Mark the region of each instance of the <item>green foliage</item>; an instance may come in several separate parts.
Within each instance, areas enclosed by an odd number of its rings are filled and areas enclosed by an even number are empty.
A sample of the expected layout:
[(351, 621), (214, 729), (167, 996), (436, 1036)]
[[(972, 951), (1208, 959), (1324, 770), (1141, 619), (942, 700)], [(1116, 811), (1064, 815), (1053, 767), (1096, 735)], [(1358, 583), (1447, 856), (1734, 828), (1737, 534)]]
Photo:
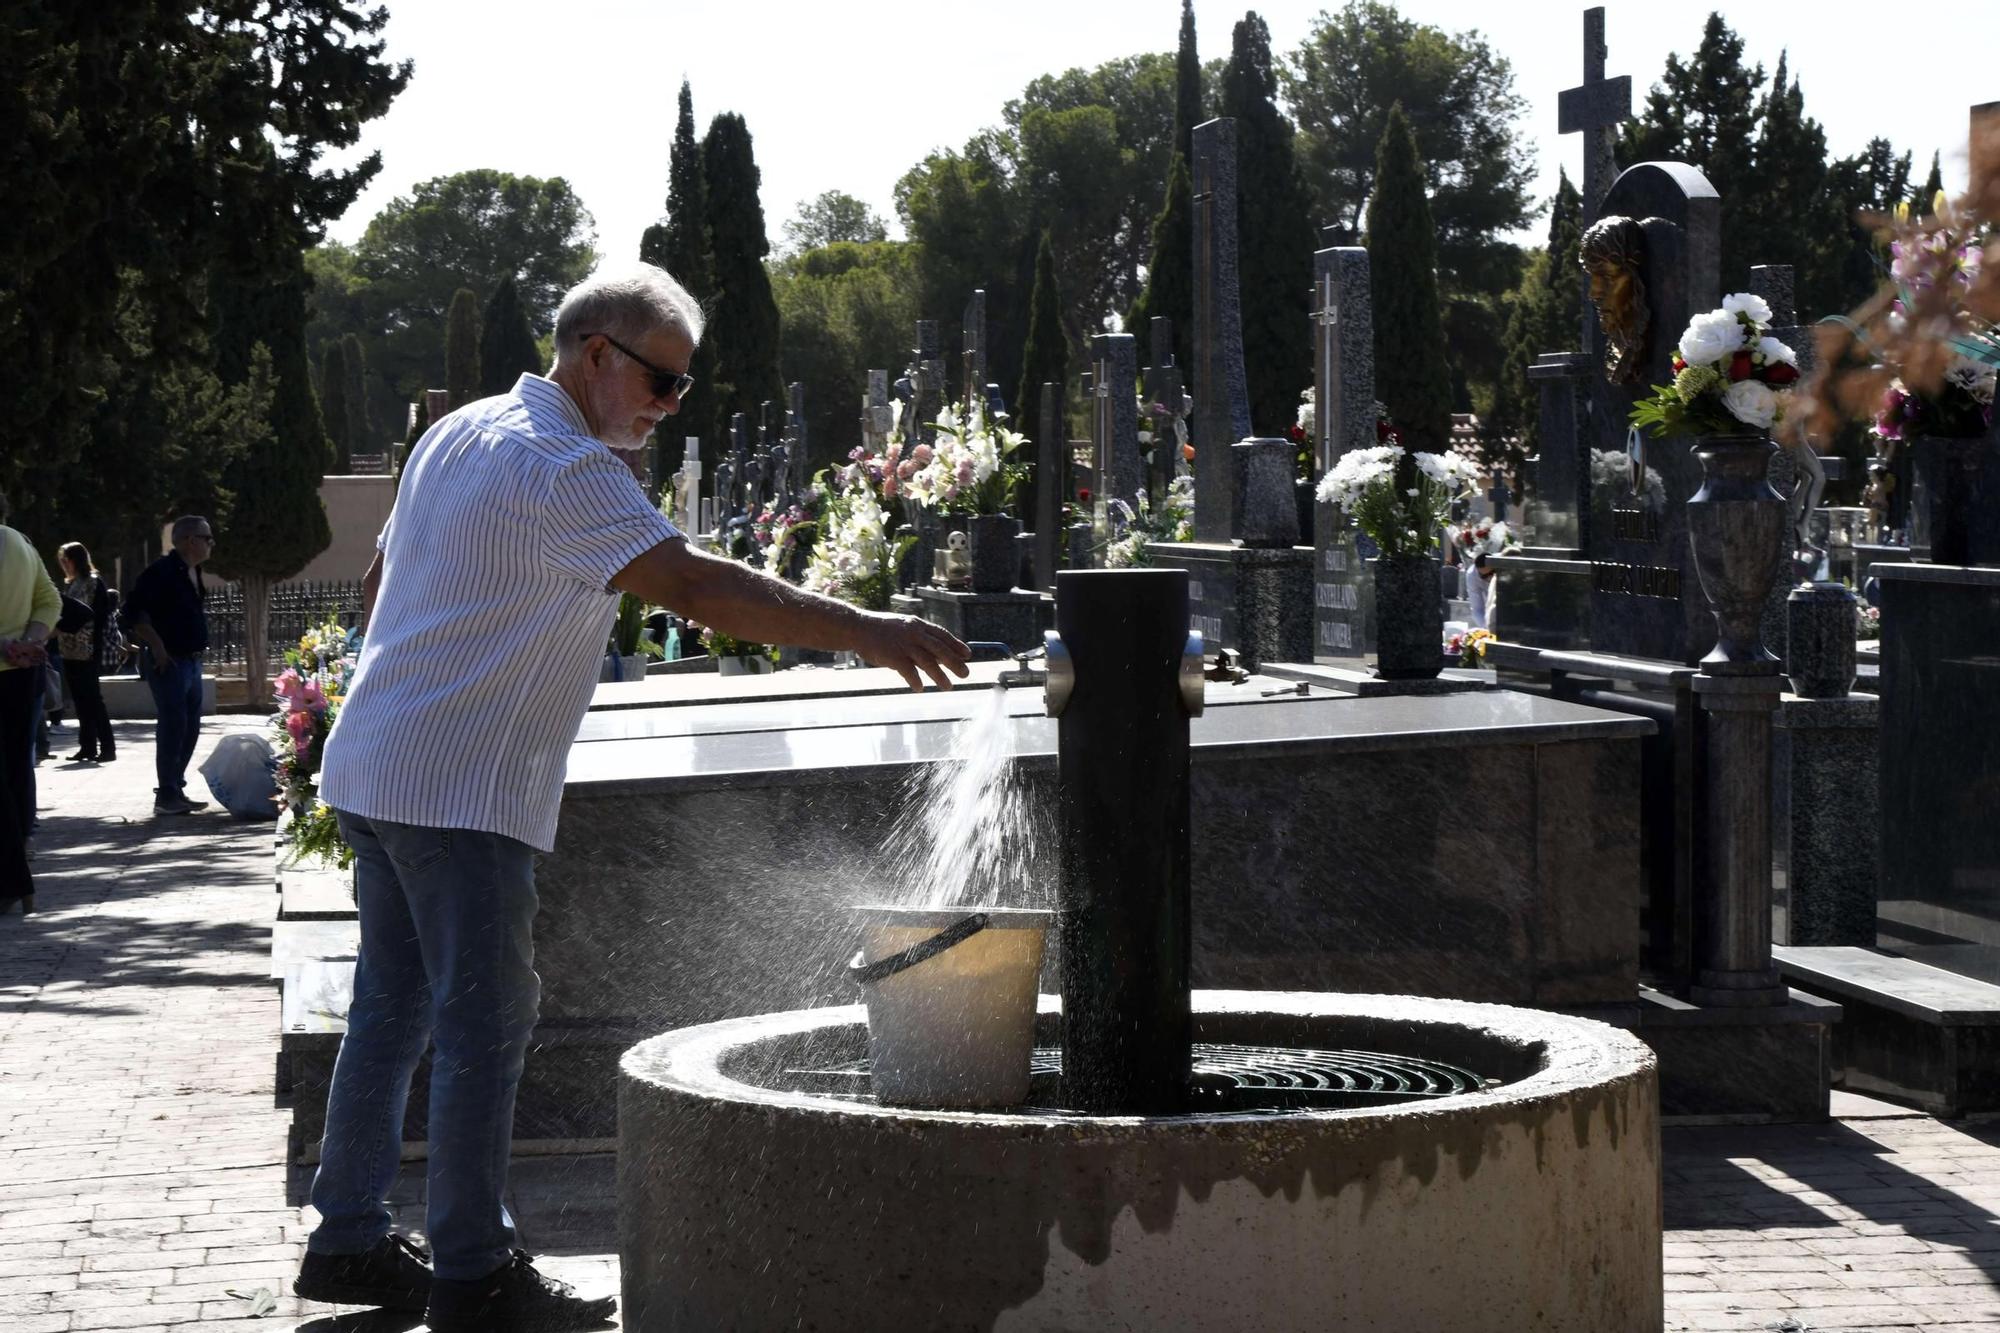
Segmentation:
[(916, 281), (909, 243), (884, 241), (865, 244), (844, 241), (805, 252), (781, 263), (772, 273), (773, 294), (780, 314), (783, 362), (790, 378), (804, 385), (810, 473), (845, 457), (860, 441), (858, 408), (868, 369), (899, 367), (906, 358), (910, 331), (917, 312), (912, 299)]
[(490, 396), (509, 392), (522, 373), (540, 374), (545, 367), (534, 333), (519, 299), (516, 285), (511, 276), (502, 280), (487, 303), (480, 319), (479, 366), (479, 395)]
[(480, 352), (479, 305), (476, 294), (470, 288), (461, 288), (453, 297), (446, 319), (444, 352), (445, 384), (449, 406), (454, 410), (477, 398), (480, 381)]
[(1433, 230), (1415, 138), (1399, 104), (1392, 106), (1379, 147), (1375, 187), (1367, 214), (1376, 355), (1375, 372), (1376, 394), (1413, 449), (1442, 453), (1449, 441), (1451, 397), (1435, 270)]
[(1189, 366), (1194, 302), (1192, 181), (1187, 159), (1177, 152), (1169, 173), (1165, 202), (1152, 227), (1152, 247), (1146, 286), (1125, 316), (1125, 328), (1143, 340), (1149, 336), (1150, 320), (1157, 315), (1173, 320), (1176, 365)]
[(1393, 104), (1400, 102), (1417, 140), (1434, 222), (1439, 282), (1447, 291), (1499, 297), (1518, 279), (1520, 257), (1503, 236), (1526, 225), (1532, 216), (1533, 152), (1516, 128), (1527, 104), (1515, 91), (1512, 68), (1477, 31), (1452, 34), (1405, 17), (1389, 2), (1352, 0), (1338, 12), (1318, 16), (1303, 44), (1286, 59), (1282, 72), (1285, 98), (1297, 122), (1302, 175), (1315, 186), (1318, 215), (1358, 235), (1375, 182), (1376, 154)]
[(1268, 27), (1253, 11), (1234, 26), (1230, 59), (1221, 83), (1222, 114), (1237, 119), (1239, 271), (1242, 290), (1251, 298), (1242, 303), (1243, 345), (1252, 429), (1261, 436), (1284, 436), (1295, 421), (1302, 390), (1311, 383), (1311, 343), (1309, 315), (1313, 252), (1318, 248), (1307, 195), (1294, 159), (1292, 126), (1278, 110)]
[[(1015, 423), (1032, 434), (1039, 434), (1041, 390), (1044, 383), (1054, 383), (1062, 393), (1068, 382), (1068, 344), (1061, 322), (1062, 300), (1056, 274), (1054, 257), (1047, 231), (1043, 231), (1038, 245), (1026, 340), (1021, 353), (1022, 372), (1016, 396)], [(1058, 429), (1063, 429), (1060, 416)]]
[(381, 59), (383, 13), (335, 0), (274, 0), (263, 7), (24, 4), (0, 19), (0, 114), (8, 128), (8, 151), (0, 156), (0, 197), (9, 201), (7, 225), (0, 229), (0, 351), (9, 366), (10, 426), (35, 445), (0, 455), (0, 482), (15, 499), (17, 521), (47, 541), (88, 532), (106, 555), (147, 539), (174, 502), (215, 486), (213, 441), (182, 449), (156, 427), (163, 411), (214, 424), (233, 392), (213, 376), (202, 301), (217, 254), (232, 244), (255, 245), (272, 255), (310, 243), (327, 220), (344, 212), (380, 167), (372, 154), (343, 171), (320, 167), (324, 152), (353, 146), (363, 123), (383, 113), (409, 74)]
[(1482, 418), (1489, 442), (1519, 435), (1525, 455), (1539, 450), (1539, 394), (1527, 378), (1527, 367), (1543, 353), (1567, 350), (1578, 344), (1582, 286), (1579, 262), (1581, 199), (1563, 171), (1552, 208), (1546, 249), (1534, 255), (1509, 303), (1502, 359), (1491, 408)]
[(714, 354), (715, 421), (726, 423), (733, 412), (745, 412), (755, 421), (762, 401), (784, 398), (778, 362), (780, 342), (779, 314), (764, 261), (770, 250), (759, 193), (760, 179), (750, 133), (740, 115), (725, 113), (715, 117), (701, 145), (715, 286), (706, 341)]
[(647, 608), (644, 600), (628, 592), (621, 592), (610, 639), (609, 650), (621, 656), (639, 655)]
[(797, 216), (785, 223), (783, 229), (788, 249), (794, 254), (839, 242), (869, 243), (887, 240), (887, 224), (863, 201), (840, 190), (829, 190), (801, 205)]
[(347, 475), (352, 471), (348, 408), (348, 382), (345, 339), (335, 339), (323, 344), (321, 350), (319, 403), (329, 442), (327, 470), (334, 475)]
[(383, 441), (376, 437), (376, 416), (372, 409), (368, 387), (368, 369), (365, 349), (357, 335), (347, 334), (342, 339), (347, 381), (349, 453), (379, 454), (383, 448)]
[(1913, 210), (1920, 216), (1927, 218), (1935, 214), (1935, 203), (1943, 188), (1939, 153), (1934, 151), (1929, 172), (1924, 182), (1915, 193)]
[[(715, 282), (709, 235), (708, 198), (701, 145), (696, 134), (691, 88), (684, 78), (679, 93), (676, 126), (671, 148), (665, 220), (648, 230), (641, 246), (641, 259), (669, 271), (707, 310), (713, 306)], [(702, 458), (708, 476), (726, 449), (726, 417), (720, 416), (721, 400), (717, 394), (714, 351), (707, 337), (696, 347), (688, 369), (698, 384), (674, 418), (672, 429), (676, 437), (695, 436), (702, 440)], [(668, 474), (679, 464), (663, 456)], [(660, 452), (677, 456), (678, 451), (662, 444)]]
[(1196, 29), (1192, 0), (1182, 0), (1182, 12), (1175, 61), (1175, 95), (1173, 151), (1188, 161), (1192, 160), (1192, 128), (1206, 118), (1203, 102), (1203, 76), (1197, 48)]

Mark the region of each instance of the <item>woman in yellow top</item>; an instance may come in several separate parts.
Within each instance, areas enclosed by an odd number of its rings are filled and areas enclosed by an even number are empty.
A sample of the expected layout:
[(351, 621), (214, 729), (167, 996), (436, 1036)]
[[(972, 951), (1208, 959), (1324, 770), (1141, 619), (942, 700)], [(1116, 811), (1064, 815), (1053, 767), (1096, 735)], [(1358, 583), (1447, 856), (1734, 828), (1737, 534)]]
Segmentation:
[(47, 659), (46, 642), (60, 612), (60, 597), (39, 554), (24, 535), (4, 525), (8, 516), (7, 498), (0, 492), (0, 914), (33, 911), (33, 886), (26, 854), (26, 840), (33, 816), (32, 758), (34, 705), (43, 688), (43, 667)]

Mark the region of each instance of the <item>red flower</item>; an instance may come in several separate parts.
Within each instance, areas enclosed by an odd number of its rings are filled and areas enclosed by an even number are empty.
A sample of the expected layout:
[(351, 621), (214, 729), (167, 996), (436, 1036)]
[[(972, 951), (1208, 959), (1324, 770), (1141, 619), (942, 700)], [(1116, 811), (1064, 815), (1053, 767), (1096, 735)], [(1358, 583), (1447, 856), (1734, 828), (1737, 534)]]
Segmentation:
[(1766, 366), (1763, 378), (1769, 384), (1783, 386), (1794, 382), (1800, 377), (1796, 366), (1784, 363), (1774, 362)]
[(1080, 487), (1077, 493), (1079, 501), (1085, 504), (1089, 504), (1092, 499), (1092, 491), (1086, 487)]
[(1306, 439), (1306, 433), (1301, 425), (1295, 423), (1290, 427), (1289, 436), (1294, 443), (1303, 443)]
[(1672, 358), (1671, 364), (1673, 371), (1677, 374), (1681, 371), (1687, 368), (1687, 362), (1676, 352)]
[(1732, 357), (1728, 373), (1729, 380), (1733, 382), (1746, 380), (1753, 374), (1752, 355), (1749, 350), (1738, 350)]

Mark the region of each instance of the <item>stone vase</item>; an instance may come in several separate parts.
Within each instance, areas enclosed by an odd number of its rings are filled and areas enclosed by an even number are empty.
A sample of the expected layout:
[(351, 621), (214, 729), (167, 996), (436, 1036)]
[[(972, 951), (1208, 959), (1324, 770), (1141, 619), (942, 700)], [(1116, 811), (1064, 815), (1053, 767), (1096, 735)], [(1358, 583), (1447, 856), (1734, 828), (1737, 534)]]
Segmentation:
[(1378, 677), (1390, 680), (1434, 679), (1442, 669), (1443, 616), (1440, 563), (1435, 556), (1383, 556), (1373, 561)]
[(971, 590), (976, 593), (1006, 592), (1013, 588), (1020, 564), (1016, 539), (1023, 530), (1020, 520), (1010, 515), (974, 515), (967, 524), (971, 562)]
[(1793, 693), (1804, 698), (1845, 698), (1851, 691), (1857, 675), (1856, 640), (1857, 617), (1856, 600), (1849, 588), (1839, 583), (1817, 582), (1795, 587), (1787, 597), (1787, 642), (1786, 671)]
[(1698, 436), (1693, 446), (1704, 473), (1703, 485), (1687, 503), (1689, 533), (1699, 579), (1718, 623), (1718, 642), (1702, 662), (1714, 675), (1775, 674), (1780, 663), (1764, 644), (1761, 624), (1773, 586), (1787, 557), (1788, 505), (1768, 481), (1768, 469), (1777, 445), (1765, 437), (1745, 435)]
[[(1978, 482), (1985, 441), (1977, 437), (1961, 438), (1918, 436), (1908, 441), (1914, 464), (1928, 496), (1926, 520), (1931, 564), (1963, 566), (1973, 565), (1971, 504)], [(1913, 544), (1923, 544), (1920, 533), (1913, 535)]]

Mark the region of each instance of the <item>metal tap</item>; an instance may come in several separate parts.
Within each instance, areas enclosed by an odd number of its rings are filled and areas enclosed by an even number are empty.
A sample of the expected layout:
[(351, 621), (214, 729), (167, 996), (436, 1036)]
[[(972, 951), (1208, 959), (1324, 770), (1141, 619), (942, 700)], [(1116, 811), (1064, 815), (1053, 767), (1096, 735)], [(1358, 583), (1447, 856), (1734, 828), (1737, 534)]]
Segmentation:
[(996, 679), (1001, 687), (1039, 687), (1045, 684), (1047, 669), (1037, 670), (1030, 665), (1034, 660), (1045, 657), (1045, 650), (1039, 648), (1015, 653), (1012, 658), (1016, 664), (1014, 668), (1001, 672)]

